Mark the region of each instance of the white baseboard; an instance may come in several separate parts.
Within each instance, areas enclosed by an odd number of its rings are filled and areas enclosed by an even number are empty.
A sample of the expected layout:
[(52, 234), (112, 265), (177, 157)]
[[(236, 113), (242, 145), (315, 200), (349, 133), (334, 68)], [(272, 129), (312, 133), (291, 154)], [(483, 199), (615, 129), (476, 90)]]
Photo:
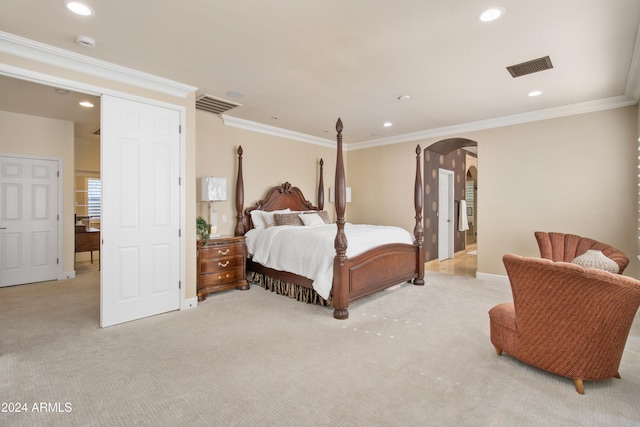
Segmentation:
[(62, 280), (71, 279), (76, 277), (76, 270), (68, 272), (63, 272), (58, 276), (58, 280)]
[(181, 305), (180, 310), (184, 310), (191, 309), (197, 307), (198, 300), (197, 297), (192, 297), (194, 298), (185, 299), (181, 301)]
[(507, 275), (501, 275), (485, 273), (480, 272), (476, 272), (476, 278), (483, 280), (486, 280), (496, 282), (504, 283), (508, 285), (509, 284), (509, 280)]

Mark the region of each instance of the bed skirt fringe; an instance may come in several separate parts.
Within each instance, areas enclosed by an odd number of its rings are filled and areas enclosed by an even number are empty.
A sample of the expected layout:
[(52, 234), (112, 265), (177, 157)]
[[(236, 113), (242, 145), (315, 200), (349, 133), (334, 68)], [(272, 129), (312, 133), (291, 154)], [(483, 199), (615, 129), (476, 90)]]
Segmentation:
[(281, 295), (285, 295), (300, 302), (325, 306), (332, 306), (332, 296), (330, 295), (328, 300), (326, 300), (319, 295), (316, 291), (293, 283), (287, 282), (267, 276), (263, 274), (251, 271), (247, 271), (247, 280), (251, 283), (255, 283), (266, 289)]

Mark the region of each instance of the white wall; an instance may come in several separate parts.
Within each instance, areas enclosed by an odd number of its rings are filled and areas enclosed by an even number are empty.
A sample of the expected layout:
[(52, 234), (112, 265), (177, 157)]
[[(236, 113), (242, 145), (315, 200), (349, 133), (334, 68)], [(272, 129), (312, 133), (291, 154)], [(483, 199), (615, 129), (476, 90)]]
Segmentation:
[[(533, 233), (538, 230), (567, 232), (590, 237), (611, 244), (624, 252), (631, 260), (625, 274), (638, 277), (637, 249), (638, 173), (637, 168), (638, 106), (628, 107), (461, 134), (452, 136), (475, 140), (478, 144), (478, 273), (505, 274), (501, 256), (507, 252), (528, 256), (540, 256)], [(415, 146), (419, 143), (424, 149), (444, 137), (387, 146), (349, 151), (348, 183), (352, 186), (355, 200), (348, 208), (353, 221), (398, 225), (411, 230), (413, 226), (412, 197)], [(427, 195), (424, 206), (426, 210), (436, 195)]]
[[(208, 176), (228, 178), (229, 201), (214, 202), (218, 215), (218, 229), (221, 234), (233, 234), (236, 216), (235, 203), (235, 190), (237, 171), (237, 149), (240, 144), (243, 148), (244, 201), (244, 209), (252, 206), (265, 197), (266, 191), (271, 187), (280, 185), (287, 181), (294, 186), (299, 187), (305, 196), (313, 205), (317, 205), (317, 191), (319, 179), (319, 160), (324, 159), (325, 208), (333, 217), (334, 213), (333, 203), (329, 203), (328, 188), (334, 185), (336, 149), (227, 126), (225, 126), (218, 115), (197, 110), (197, 140), (196, 173), (197, 179)], [(198, 212), (207, 218), (205, 203), (196, 203)], [(227, 216), (227, 223), (221, 223), (222, 214)]]

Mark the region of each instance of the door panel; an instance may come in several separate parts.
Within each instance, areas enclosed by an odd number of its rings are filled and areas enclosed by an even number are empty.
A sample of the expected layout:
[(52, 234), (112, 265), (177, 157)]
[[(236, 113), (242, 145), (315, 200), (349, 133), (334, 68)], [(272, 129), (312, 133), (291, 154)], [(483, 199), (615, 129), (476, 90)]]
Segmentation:
[(146, 104), (105, 96), (102, 101), (102, 162), (103, 184), (101, 322), (103, 327), (161, 313), (179, 308), (179, 159), (180, 155), (179, 112)]
[(443, 169), (439, 169), (438, 200), (438, 259), (441, 261), (447, 259), (452, 259), (454, 256), (454, 206), (453, 199), (454, 185), (453, 181), (454, 175), (453, 171)]
[(58, 174), (59, 168), (58, 161), (46, 159), (0, 156), (0, 286), (6, 286), (52, 280), (56, 280), (58, 271)]

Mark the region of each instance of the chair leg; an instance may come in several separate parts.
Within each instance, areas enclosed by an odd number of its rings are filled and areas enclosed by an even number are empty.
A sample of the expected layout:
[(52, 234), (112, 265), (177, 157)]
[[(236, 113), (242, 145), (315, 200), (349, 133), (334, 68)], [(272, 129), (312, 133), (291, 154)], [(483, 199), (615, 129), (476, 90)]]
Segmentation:
[(580, 378), (575, 378), (573, 379), (576, 390), (579, 394), (584, 394), (584, 389), (583, 380)]
[(615, 373), (614, 378), (621, 379), (621, 377), (619, 373), (620, 372), (616, 372), (616, 375)]
[(503, 352), (501, 349), (495, 346), (494, 345), (496, 353), (499, 356), (501, 356)]

